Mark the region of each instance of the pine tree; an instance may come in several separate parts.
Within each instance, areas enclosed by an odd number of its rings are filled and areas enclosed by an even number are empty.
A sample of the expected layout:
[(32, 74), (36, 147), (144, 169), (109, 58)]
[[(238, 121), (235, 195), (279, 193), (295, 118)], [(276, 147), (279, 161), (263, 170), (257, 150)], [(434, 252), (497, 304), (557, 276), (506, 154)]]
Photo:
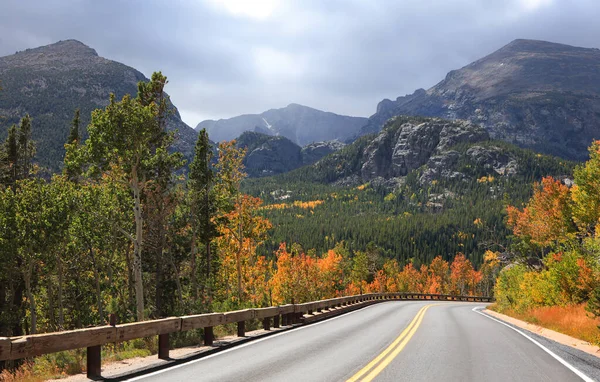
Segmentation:
[(69, 135), (67, 139), (67, 144), (72, 144), (79, 141), (80, 139), (80, 130), (79, 132), (80, 124), (80, 110), (79, 108), (75, 110), (75, 112), (74, 117), (72, 121), (70, 130)]
[[(192, 268), (191, 273), (193, 298), (197, 298), (197, 263), (196, 259), (197, 253), (197, 240), (204, 244), (205, 248), (206, 273), (205, 276), (207, 284), (210, 284), (212, 259), (211, 254), (211, 241), (218, 236), (217, 226), (214, 219), (217, 210), (216, 205), (216, 198), (213, 186), (215, 175), (212, 169), (211, 161), (212, 159), (212, 148), (206, 130), (202, 129), (199, 133), (195, 149), (195, 156), (190, 166), (189, 181), (189, 186), (192, 217), (192, 230), (193, 234), (192, 243)], [(210, 289), (208, 293), (210, 297)]]

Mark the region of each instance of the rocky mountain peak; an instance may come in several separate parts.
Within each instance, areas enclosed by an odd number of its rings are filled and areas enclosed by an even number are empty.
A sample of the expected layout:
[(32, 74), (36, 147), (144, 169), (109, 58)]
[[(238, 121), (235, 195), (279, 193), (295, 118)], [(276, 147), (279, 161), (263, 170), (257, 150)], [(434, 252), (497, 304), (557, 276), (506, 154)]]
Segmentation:
[(413, 94), (399, 97), (394, 101), (384, 100), (378, 105), (377, 111), (361, 130), (361, 135), (380, 131), (388, 119), (397, 115), (414, 115), (469, 120), (484, 127), (494, 139), (499, 139), (548, 154), (557, 155), (569, 159), (584, 160), (587, 156), (587, 148), (592, 140), (600, 137), (600, 49), (584, 48), (543, 41), (518, 39), (492, 53), (459, 69), (450, 71), (442, 81), (426, 91), (418, 90)]
[(53, 44), (30, 50), (34, 51), (38, 50), (42, 52), (62, 53), (66, 54), (77, 55), (98, 56), (96, 50), (77, 40), (73, 39), (65, 40)]
[(36, 70), (53, 70), (62, 71), (75, 69), (109, 61), (98, 56), (97, 52), (93, 49), (79, 41), (75, 40), (66, 40), (51, 44), (18, 52), (16, 54), (4, 57), (0, 57), (0, 73), (3, 68), (28, 68)]

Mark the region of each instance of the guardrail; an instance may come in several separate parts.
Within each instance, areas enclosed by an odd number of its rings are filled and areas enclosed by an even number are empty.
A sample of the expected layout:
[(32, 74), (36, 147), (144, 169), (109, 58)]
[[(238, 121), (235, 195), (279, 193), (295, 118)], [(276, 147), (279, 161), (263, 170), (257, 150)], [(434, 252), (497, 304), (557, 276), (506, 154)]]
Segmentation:
[(251, 320), (262, 320), (264, 330), (270, 330), (271, 324), (275, 327), (311, 323), (379, 302), (391, 300), (426, 300), (492, 302), (492, 298), (475, 296), (460, 296), (413, 293), (376, 293), (336, 298), (300, 304), (292, 304), (262, 308), (249, 309), (220, 313), (213, 313), (167, 318), (149, 321), (112, 325), (58, 332), (15, 337), (0, 337), (0, 361), (27, 358), (62, 351), (83, 348), (87, 348), (87, 377), (93, 379), (101, 376), (101, 346), (112, 343), (153, 336), (158, 336), (158, 358), (169, 359), (169, 334), (182, 331), (204, 328), (204, 345), (212, 346), (214, 340), (213, 327), (220, 325), (237, 323), (237, 336), (245, 337), (245, 322)]

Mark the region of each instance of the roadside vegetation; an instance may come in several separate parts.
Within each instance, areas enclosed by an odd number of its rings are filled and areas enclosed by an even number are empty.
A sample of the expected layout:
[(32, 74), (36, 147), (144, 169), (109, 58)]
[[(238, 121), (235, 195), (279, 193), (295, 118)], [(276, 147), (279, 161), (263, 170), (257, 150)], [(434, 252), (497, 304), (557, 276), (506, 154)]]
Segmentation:
[[(160, 73), (154, 73), (150, 82), (140, 82), (136, 97), (127, 95), (119, 100), (112, 95), (106, 108), (92, 112), (84, 141), (78, 110), (73, 119), (66, 142), (63, 171), (50, 177), (42, 175), (36, 163), (36, 144), (31, 137), (36, 122), (27, 116), (10, 128), (0, 154), (0, 336), (16, 336), (73, 329), (106, 324), (109, 314), (115, 314), (121, 323), (171, 316), (303, 302), (351, 294), (373, 292), (414, 292), (464, 294), (489, 294), (495, 271), (476, 268), (465, 255), (438, 257), (430, 264), (389, 258), (380, 246), (373, 243), (357, 246), (328, 234), (328, 248), (313, 249), (294, 240), (281, 240), (273, 250), (265, 250), (264, 244), (272, 235), (273, 225), (263, 212), (288, 210), (287, 205), (265, 206), (261, 198), (243, 193), (242, 184), (245, 177), (242, 162), (245, 152), (230, 141), (219, 144), (216, 158), (205, 130), (199, 133), (193, 162), (186, 164), (181, 154), (171, 149), (176, 134), (167, 132), (165, 124), (171, 111), (163, 89), (168, 80)], [(8, 369), (28, 378), (28, 374), (47, 376), (80, 372), (84, 367), (82, 361), (85, 350), (36, 357), (33, 361), (0, 362), (6, 380)], [(154, 341), (139, 341), (106, 350), (108, 360), (154, 353)], [(300, 210), (309, 213), (323, 207), (324, 201), (317, 199), (291, 203), (289, 211)], [(176, 345), (198, 344), (203, 331), (195, 331), (174, 341)]]
[(507, 206), (508, 225), (513, 231), (512, 250), (517, 260), (500, 272), (495, 288), (496, 310), (596, 343), (600, 344), (596, 319), (600, 314), (600, 141), (595, 141), (589, 149), (591, 159), (575, 168), (573, 185), (570, 187), (548, 176), (534, 186), (534, 194), (523, 207)]
[[(84, 141), (77, 111), (66, 139), (63, 172), (43, 177), (36, 164), (36, 144), (31, 138), (35, 123), (28, 115), (10, 129), (0, 152), (0, 336), (16, 336), (73, 329), (106, 324), (109, 313), (117, 316), (120, 323), (172, 316), (296, 303), (370, 292), (407, 292), (489, 296), (496, 293), (498, 310), (523, 315), (545, 322), (545, 307), (585, 306), (589, 315), (600, 315), (600, 244), (596, 227), (600, 214), (600, 141), (590, 148), (591, 160), (575, 170), (575, 186), (570, 188), (552, 178), (543, 178), (524, 208), (508, 207), (508, 229), (503, 221), (503, 204), (526, 199), (532, 193), (523, 186), (534, 179), (533, 171), (560, 175), (570, 170), (570, 164), (521, 150), (525, 165), (514, 179), (499, 179), (473, 168), (474, 180), (457, 184), (437, 182), (424, 189), (412, 173), (402, 188), (393, 192), (369, 183), (350, 188), (310, 182), (301, 176), (306, 169), (280, 177), (247, 181), (242, 162), (245, 154), (233, 141), (220, 143), (215, 153), (205, 131), (200, 131), (192, 163), (185, 163), (181, 154), (172, 149), (176, 134), (167, 132), (165, 124), (171, 111), (163, 89), (168, 80), (160, 73), (154, 73), (150, 82), (140, 82), (137, 96), (110, 97), (108, 107), (92, 112)], [(42, 356), (28, 361), (0, 362), (2, 379), (21, 378), (27, 381), (83, 372), (85, 349)], [(103, 349), (106, 361), (157, 353), (155, 340), (138, 340)], [(174, 337), (174, 347), (199, 344), (203, 334), (200, 330)], [(505, 249), (512, 240), (513, 264), (505, 268)], [(445, 204), (432, 201), (432, 197), (446, 199)], [(510, 227), (515, 237), (506, 239)]]

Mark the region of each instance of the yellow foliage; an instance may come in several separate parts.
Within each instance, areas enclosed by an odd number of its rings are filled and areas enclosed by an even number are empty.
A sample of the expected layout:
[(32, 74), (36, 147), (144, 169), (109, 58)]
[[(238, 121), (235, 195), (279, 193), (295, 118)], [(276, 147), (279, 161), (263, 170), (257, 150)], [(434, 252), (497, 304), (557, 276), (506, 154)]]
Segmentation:
[(313, 201), (309, 201), (305, 202), (301, 201), (295, 201), (292, 203), (283, 203), (267, 205), (260, 208), (263, 210), (279, 210), (286, 209), (294, 207), (304, 209), (313, 209), (325, 202), (322, 200), (315, 200)]

